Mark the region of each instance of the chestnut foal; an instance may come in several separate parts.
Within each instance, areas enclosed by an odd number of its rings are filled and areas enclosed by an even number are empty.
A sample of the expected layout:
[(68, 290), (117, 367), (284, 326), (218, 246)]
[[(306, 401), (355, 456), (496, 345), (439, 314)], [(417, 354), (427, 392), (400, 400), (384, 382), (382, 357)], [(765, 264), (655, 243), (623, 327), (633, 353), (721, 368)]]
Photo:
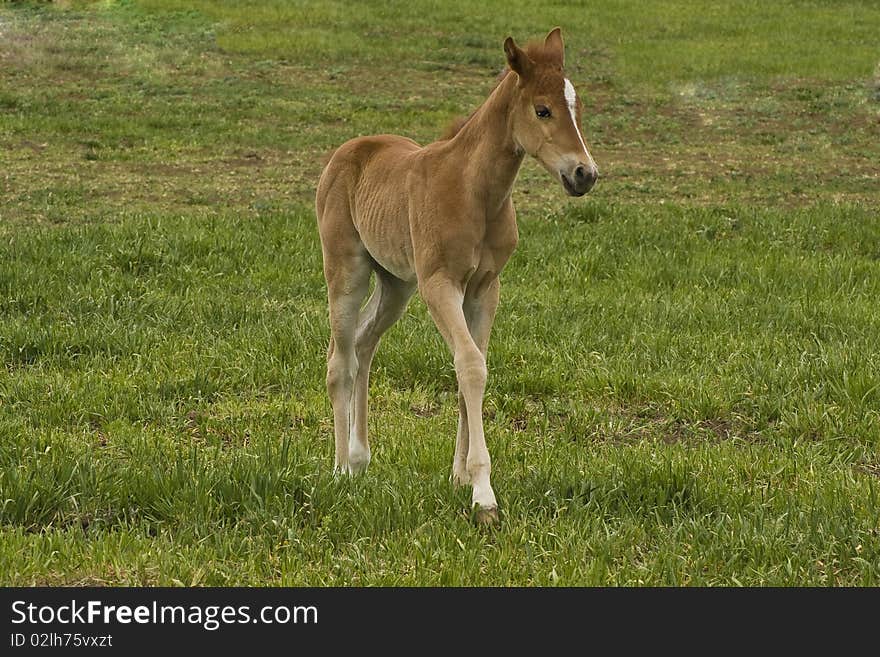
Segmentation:
[[(482, 401), (487, 378), (486, 351), (499, 297), (499, 274), (517, 245), (518, 231), (510, 193), (525, 154), (535, 157), (571, 196), (581, 196), (592, 188), (599, 174), (583, 138), (580, 125), (581, 103), (563, 71), (564, 47), (560, 29), (556, 27), (543, 41), (520, 49), (509, 36), (503, 44), (509, 69), (486, 101), (463, 124), (452, 137), (423, 146), (395, 134), (353, 138), (336, 150), (324, 169), (317, 188), (316, 207), (328, 293), (331, 334), (328, 354), (327, 387), (334, 411), (335, 471), (353, 474), (363, 471), (370, 461), (367, 422), (369, 372), (381, 335), (401, 317), (416, 287), (453, 355), (459, 390), (459, 420), (451, 477), (456, 485), (470, 485), (478, 522), (497, 520), (497, 500), (490, 484), (490, 462), (482, 421)], [(377, 276), (374, 291), (363, 308), (372, 272)]]

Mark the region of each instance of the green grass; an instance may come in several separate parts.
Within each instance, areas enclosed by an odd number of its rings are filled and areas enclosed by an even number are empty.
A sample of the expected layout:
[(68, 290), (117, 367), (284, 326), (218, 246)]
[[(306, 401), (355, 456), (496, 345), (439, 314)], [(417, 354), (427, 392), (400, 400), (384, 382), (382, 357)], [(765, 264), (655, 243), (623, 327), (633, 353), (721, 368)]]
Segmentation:
[[(404, 0), (362, 3), (355, 11), (345, 1), (299, 2), (294, 9), (284, 0), (229, 5), (205, 0), (183, 3), (178, 0), (145, 0), (138, 4), (155, 10), (178, 11), (185, 6), (216, 21), (217, 45), (225, 51), (262, 57), (268, 54), (294, 62), (347, 64), (352, 58), (374, 65), (397, 67), (410, 60), (417, 66), (473, 64), (491, 67), (498, 66), (499, 34), (516, 34), (521, 39), (534, 36), (535, 26), (554, 25), (568, 26), (569, 65), (579, 71), (595, 67), (584, 59), (599, 58), (607, 75), (625, 84), (642, 83), (653, 84), (729, 75), (732, 70), (745, 77), (803, 75), (824, 79), (845, 80), (869, 75), (878, 57), (873, 38), (880, 21), (880, 8), (871, 0), (834, 2), (791, 0), (769, 3), (752, 0), (703, 0), (697, 7), (691, 0), (656, 0), (642, 10), (626, 0), (607, 0), (601, 3), (573, 2), (488, 2), (477, 5), (467, 0), (440, 2), (411, 2)], [(846, 58), (838, 51), (845, 46)]]
[[(149, 1), (0, 6), (0, 355), (0, 584), (402, 585), (879, 585), (880, 581), (880, 255), (878, 116), (870, 36), (880, 29), (875, 3), (703, 3), (599, 3), (573, 13), (569, 5), (491, 4), (467, 10), (453, 3), (364, 3), (356, 13), (334, 3), (188, 3)], [(537, 37), (553, 24), (564, 25), (573, 77), (593, 110), (586, 123), (604, 179), (589, 197), (572, 202), (532, 163), (524, 168), (516, 191), (522, 241), (503, 276), (502, 302), (490, 349), (485, 422), (503, 521), (492, 531), (473, 525), (468, 492), (448, 483), (456, 424), (455, 381), (451, 361), (420, 300), (384, 339), (371, 381), (373, 462), (365, 478), (333, 478), (331, 410), (324, 389), (326, 302), (311, 201), (322, 153), (353, 135), (392, 130), (430, 141), (452, 117), (472, 110), (491, 86), (504, 36)]]

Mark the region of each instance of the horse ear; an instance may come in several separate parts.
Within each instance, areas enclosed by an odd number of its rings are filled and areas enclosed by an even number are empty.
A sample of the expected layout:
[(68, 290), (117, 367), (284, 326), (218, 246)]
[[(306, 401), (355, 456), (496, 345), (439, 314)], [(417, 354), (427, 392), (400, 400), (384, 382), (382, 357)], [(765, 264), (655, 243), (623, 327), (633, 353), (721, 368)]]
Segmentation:
[(560, 64), (564, 66), (564, 44), (560, 27), (556, 27), (549, 32), (544, 42), (544, 49), (548, 52), (555, 58), (559, 60)]
[(528, 77), (534, 64), (528, 56), (514, 41), (512, 37), (508, 36), (504, 42), (504, 50), (506, 55), (508, 66), (522, 79)]

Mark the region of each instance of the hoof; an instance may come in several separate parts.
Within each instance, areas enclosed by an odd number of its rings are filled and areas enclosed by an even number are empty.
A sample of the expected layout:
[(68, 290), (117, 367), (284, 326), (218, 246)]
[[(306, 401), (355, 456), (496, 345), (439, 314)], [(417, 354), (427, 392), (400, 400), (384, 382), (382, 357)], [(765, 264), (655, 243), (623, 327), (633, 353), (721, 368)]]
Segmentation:
[(473, 507), (473, 517), (475, 524), (483, 526), (494, 526), (498, 524), (499, 520), (497, 507), (485, 508), (477, 505)]
[(366, 472), (370, 462), (369, 456), (364, 459), (351, 459), (348, 466), (347, 473), (352, 476), (360, 475)]
[(369, 461), (357, 463), (352, 462), (345, 466), (341, 467), (336, 466), (333, 471), (334, 477), (338, 479), (341, 478), (352, 478), (363, 474), (366, 472)]
[(362, 474), (367, 471), (371, 458), (371, 453), (369, 447), (365, 449), (358, 443), (352, 442), (349, 447), (349, 455), (348, 474), (353, 476)]

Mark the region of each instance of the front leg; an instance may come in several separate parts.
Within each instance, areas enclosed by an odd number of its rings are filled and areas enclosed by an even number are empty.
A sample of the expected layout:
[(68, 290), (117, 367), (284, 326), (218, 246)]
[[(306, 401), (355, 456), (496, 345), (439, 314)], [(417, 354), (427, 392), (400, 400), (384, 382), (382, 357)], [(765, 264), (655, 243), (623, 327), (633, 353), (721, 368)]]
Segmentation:
[(452, 277), (436, 274), (420, 284), (420, 291), (435, 323), (452, 351), (460, 393), (463, 399), (467, 417), (468, 446), (466, 461), (466, 471), (473, 487), (472, 500), (479, 521), (490, 523), (497, 519), (497, 502), (490, 483), (491, 463), (485, 441), (482, 419), (482, 404), (487, 376), (486, 360), (483, 353), (471, 334), (464, 312), (465, 295)]
[(451, 481), (456, 486), (470, 485), (470, 477), (467, 471), (467, 459), (469, 448), (468, 419), (467, 409), (463, 393), (460, 389), (458, 393), (459, 416), (452, 470)]
[[(481, 289), (476, 285), (469, 287), (465, 294), (463, 309), (469, 332), (483, 355), (486, 359), (489, 339), (500, 295), (500, 282), (497, 276), (493, 276), (490, 282)], [(452, 482), (457, 485), (466, 485), (470, 483), (470, 477), (467, 471), (467, 460), (469, 449), (469, 441), (467, 408), (463, 394), (459, 389), (458, 399), (459, 405), (459, 419), (452, 471)]]

